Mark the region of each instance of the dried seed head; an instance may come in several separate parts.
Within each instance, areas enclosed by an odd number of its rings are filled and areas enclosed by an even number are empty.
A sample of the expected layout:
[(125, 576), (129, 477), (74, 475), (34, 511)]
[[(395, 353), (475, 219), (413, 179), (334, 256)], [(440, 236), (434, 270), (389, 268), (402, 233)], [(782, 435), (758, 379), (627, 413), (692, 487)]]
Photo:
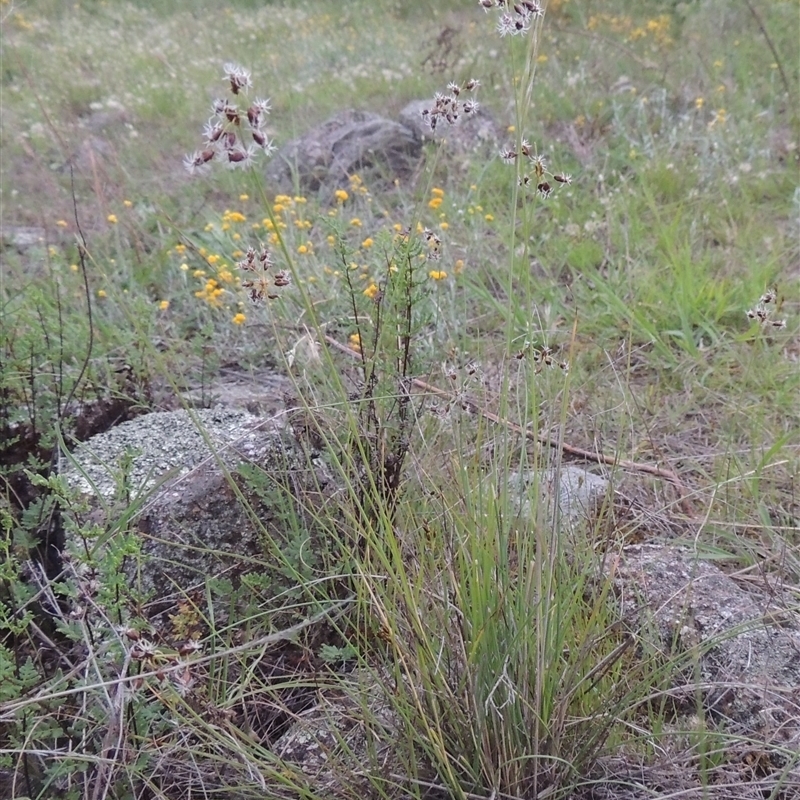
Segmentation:
[(186, 656), (198, 652), (202, 649), (202, 645), (198, 642), (194, 640), (189, 640), (183, 644), (178, 648), (178, 652), (180, 656)]
[(551, 195), (552, 191), (552, 187), (548, 182), (544, 181), (544, 182), (538, 184), (537, 189), (538, 193), (545, 199), (546, 199)]
[(252, 166), (254, 162), (255, 149), (252, 145), (245, 148), (232, 149), (227, 152), (228, 163), (229, 167), (233, 168), (246, 169)]
[(270, 252), (266, 248), (262, 248), (262, 249), (259, 255), (259, 260), (263, 266), (263, 269), (267, 270), (271, 268), (274, 264)]
[(274, 152), (277, 149), (272, 140), (271, 140), (260, 131), (254, 129), (251, 133), (254, 142), (268, 155)]
[(531, 0), (524, 0), (520, 5), (524, 8), (526, 12), (532, 16), (543, 16), (543, 10), (539, 3), (535, 2)]
[(273, 282), (276, 287), (283, 287), (288, 286), (291, 282), (291, 277), (290, 273), (286, 270), (280, 270), (274, 277)]
[(207, 165), (215, 157), (215, 152), (212, 148), (201, 151), (196, 151), (189, 155), (185, 156), (183, 163), (186, 170), (193, 175), (199, 173), (204, 172), (208, 169)]
[(538, 179), (541, 180), (543, 177), (546, 170), (546, 163), (544, 157), (540, 155), (535, 155), (530, 157), (530, 160)]
[(220, 138), (224, 132), (224, 127), (213, 119), (204, 124), (203, 136), (206, 142), (210, 144), (216, 143)]
[(266, 122), (266, 118), (269, 113), (269, 101), (257, 100), (249, 106), (246, 113), (249, 124), (254, 129), (259, 129), (263, 127)]
[(504, 163), (514, 163), (517, 158), (517, 152), (511, 148), (504, 148), (499, 153), (500, 157)]
[(238, 65), (229, 63), (224, 65), (225, 79), (230, 83), (231, 91), (235, 96), (243, 89), (252, 87), (251, 73), (247, 70)]
[(553, 176), (554, 180), (560, 183), (571, 185), (572, 179), (569, 174), (555, 174)]
[(255, 251), (253, 247), (248, 247), (244, 257), (241, 261), (237, 262), (237, 268), (246, 271), (256, 271), (255, 258)]

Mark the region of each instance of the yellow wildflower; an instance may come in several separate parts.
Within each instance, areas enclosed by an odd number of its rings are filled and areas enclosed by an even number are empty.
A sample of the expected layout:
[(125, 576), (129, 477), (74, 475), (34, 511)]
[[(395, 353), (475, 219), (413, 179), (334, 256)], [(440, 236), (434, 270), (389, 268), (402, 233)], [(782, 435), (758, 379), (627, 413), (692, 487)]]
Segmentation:
[(69, 225), (68, 224), (65, 220), (61, 219), (63, 220), (58, 220), (56, 223), (57, 226), (61, 228), (65, 228)]
[(246, 320), (246, 316), (243, 312), (239, 312), (232, 318), (232, 322), (236, 325), (242, 325)]
[(438, 187), (433, 187), (431, 190), (431, 194), (435, 197), (443, 197), (445, 193), (444, 190)]
[(159, 304), (159, 309), (163, 311), (167, 310), (169, 308), (170, 302), (169, 300), (161, 300)]
[(724, 108), (720, 108), (715, 111), (715, 115), (707, 127), (712, 128), (718, 125), (725, 125), (727, 117), (727, 113)]
[(368, 237), (363, 241), (361, 246), (366, 249), (368, 249), (373, 246), (374, 242), (374, 240), (370, 237)]
[(362, 222), (359, 217), (355, 217), (350, 220), (350, 225), (354, 227), (360, 227), (362, 226)]
[(348, 191), (340, 189), (335, 192), (335, 196), (337, 200), (341, 203), (345, 202), (349, 197)]
[(371, 299), (375, 298), (379, 291), (379, 287), (373, 281), (363, 292), (364, 295)]
[(432, 270), (428, 273), (430, 278), (435, 281), (440, 281), (447, 278), (447, 272), (442, 270)]
[(434, 197), (428, 202), (428, 206), (432, 209), (438, 209), (442, 202), (442, 197)]
[(114, 214), (109, 214), (107, 217), (107, 221), (111, 224), (116, 224), (118, 221), (118, 217)]
[(103, 298), (107, 297), (107, 295), (106, 291), (101, 289), (97, 292), (97, 296), (101, 298)]

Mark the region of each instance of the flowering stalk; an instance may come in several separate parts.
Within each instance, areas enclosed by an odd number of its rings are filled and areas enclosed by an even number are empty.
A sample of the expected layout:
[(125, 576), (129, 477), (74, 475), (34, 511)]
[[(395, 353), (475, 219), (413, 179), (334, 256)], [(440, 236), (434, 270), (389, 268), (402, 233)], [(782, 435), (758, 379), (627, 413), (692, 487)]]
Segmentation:
[(221, 162), (231, 169), (247, 168), (253, 165), (256, 155), (261, 151), (269, 155), (276, 149), (264, 130), (270, 110), (270, 100), (255, 98), (243, 109), (236, 103), (237, 98), (247, 100), (246, 90), (252, 88), (251, 73), (238, 65), (228, 63), (224, 65), (225, 77), (234, 99), (216, 99), (212, 104), (212, 116), (203, 128), (203, 147), (184, 158), (184, 166), (190, 174), (206, 172), (213, 161)]

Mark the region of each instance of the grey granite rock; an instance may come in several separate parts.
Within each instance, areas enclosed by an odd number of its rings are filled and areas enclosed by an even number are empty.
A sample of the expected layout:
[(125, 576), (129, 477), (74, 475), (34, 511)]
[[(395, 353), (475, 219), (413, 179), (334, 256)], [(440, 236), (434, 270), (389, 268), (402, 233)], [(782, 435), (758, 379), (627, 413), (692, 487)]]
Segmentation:
[(711, 716), (724, 721), (728, 732), (761, 738), (766, 736), (776, 744), (800, 749), (800, 613), (796, 607), (780, 603), (755, 587), (744, 588), (713, 563), (700, 557), (687, 548), (657, 544), (628, 546), (618, 561), (612, 563), (624, 615), (640, 630), (655, 629), (662, 647), (669, 651), (689, 654), (699, 666), (702, 688), (700, 692)]
[(113, 531), (116, 515), (130, 518), (128, 524), (140, 534), (141, 557), (126, 568), (129, 576), (147, 593), (160, 601), (203, 586), (208, 578), (228, 578), (236, 585), (241, 576), (250, 572), (273, 577), (278, 590), (292, 587), (292, 577), (286, 574), (275, 548), (305, 549), (305, 561), (310, 563), (323, 545), (304, 511), (314, 505), (319, 510), (329, 480), (321, 463), (316, 464), (281, 422), (282, 416), (264, 419), (230, 407), (153, 413), (122, 424), (81, 444), (72, 456), (75, 463), (62, 472), (69, 485), (92, 498), (90, 513), (76, 518), (78, 525), (97, 520)]
[[(537, 503), (545, 503), (547, 518), (551, 523), (555, 517), (556, 497), (558, 498), (558, 509), (561, 523), (572, 527), (591, 518), (597, 511), (609, 492), (610, 484), (606, 479), (583, 468), (569, 465), (563, 465), (559, 468), (550, 468), (539, 471), (531, 470), (510, 473), (507, 480), (508, 496), (522, 517), (530, 517)], [(538, 486), (538, 499), (532, 493)]]
[(348, 110), (340, 113), (287, 144), (274, 155), (267, 168), (266, 175), (271, 190), (292, 193), (297, 185), (302, 192), (331, 194), (338, 188), (347, 187), (350, 176), (357, 174), (370, 186), (378, 182), (388, 185), (396, 178), (407, 178), (414, 170), (421, 154), (421, 140), (405, 126), (374, 113), (365, 111)]

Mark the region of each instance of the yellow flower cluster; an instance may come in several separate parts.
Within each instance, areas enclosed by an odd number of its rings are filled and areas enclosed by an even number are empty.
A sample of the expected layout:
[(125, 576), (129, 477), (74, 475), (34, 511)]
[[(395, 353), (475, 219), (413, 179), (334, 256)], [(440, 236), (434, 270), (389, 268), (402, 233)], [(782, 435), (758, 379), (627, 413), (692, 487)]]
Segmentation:
[(245, 215), (239, 212), (235, 211), (226, 210), (222, 216), (223, 230), (228, 230), (231, 224), (242, 223), (246, 221)]
[(365, 196), (369, 194), (369, 192), (358, 173), (350, 176), (349, 180), (351, 191), (354, 195), (360, 195)]
[(629, 15), (614, 15), (606, 13), (599, 13), (591, 16), (588, 21), (587, 26), (589, 30), (602, 29), (625, 36), (629, 42), (650, 37), (661, 46), (669, 44), (673, 41), (669, 35), (672, 22), (671, 17), (666, 14), (662, 14), (657, 17), (650, 19), (643, 25), (637, 25)]
[(217, 280), (213, 278), (208, 278), (203, 288), (195, 292), (195, 296), (203, 300), (213, 307), (221, 307), (222, 303), (221, 298), (225, 291), (219, 284)]

